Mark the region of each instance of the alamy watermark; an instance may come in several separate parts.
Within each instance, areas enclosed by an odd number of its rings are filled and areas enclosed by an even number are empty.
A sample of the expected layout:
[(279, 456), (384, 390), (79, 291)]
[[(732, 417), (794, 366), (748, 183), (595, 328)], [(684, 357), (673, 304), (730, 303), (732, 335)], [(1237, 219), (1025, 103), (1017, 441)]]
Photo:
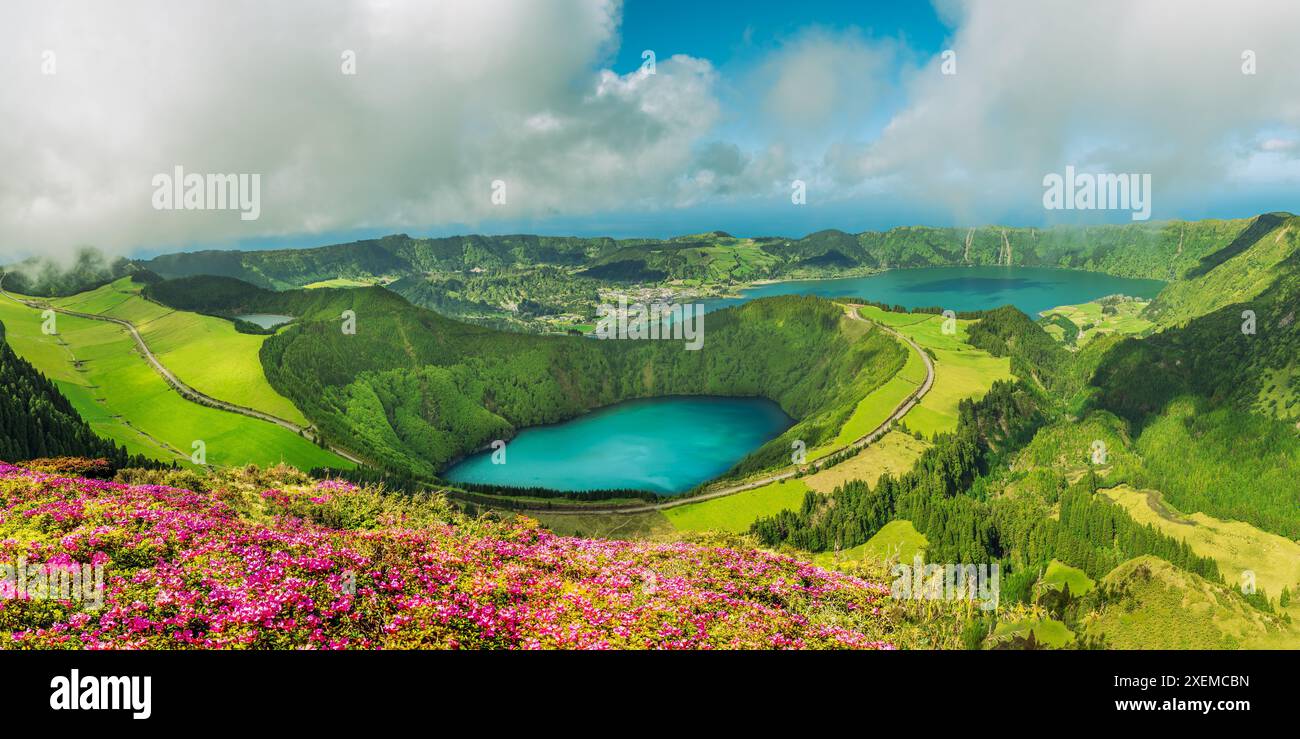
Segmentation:
[(593, 334), (599, 339), (650, 340), (668, 339), (686, 341), (685, 348), (693, 351), (702, 348), (704, 340), (704, 309), (702, 304), (676, 304), (654, 303), (647, 305), (636, 303), (629, 304), (626, 297), (620, 295), (617, 306), (605, 304), (597, 306), (597, 324)]
[(50, 708), (55, 711), (72, 710), (117, 710), (132, 711), (132, 719), (148, 719), (151, 715), (151, 676), (113, 676), (81, 675), (79, 669), (73, 668), (68, 676), (57, 675), (51, 679), (49, 686), (52, 690), (49, 701)]
[(895, 579), (891, 586), (892, 598), (908, 600), (978, 600), (981, 610), (994, 610), (998, 606), (1000, 587), (1000, 567), (999, 563), (965, 564), (926, 564), (918, 553), (911, 564), (897, 563), (891, 569), (891, 574)]
[(1045, 189), (1042, 201), (1046, 210), (1131, 210), (1133, 221), (1145, 221), (1150, 218), (1152, 205), (1151, 174), (1097, 173), (1078, 172), (1071, 166), (1065, 166), (1065, 174), (1049, 173), (1044, 176), (1042, 183)]
[(102, 565), (41, 563), (29, 564), (25, 556), (19, 556), (15, 563), (0, 563), (0, 599), (21, 600), (57, 600), (81, 603), (85, 610), (93, 612), (102, 608), (104, 597), (104, 573)]
[(260, 174), (214, 174), (186, 173), (181, 165), (177, 165), (172, 173), (158, 173), (152, 179), (153, 192), (152, 203), (155, 210), (239, 210), (241, 220), (249, 221), (259, 219), (261, 210), (260, 195)]

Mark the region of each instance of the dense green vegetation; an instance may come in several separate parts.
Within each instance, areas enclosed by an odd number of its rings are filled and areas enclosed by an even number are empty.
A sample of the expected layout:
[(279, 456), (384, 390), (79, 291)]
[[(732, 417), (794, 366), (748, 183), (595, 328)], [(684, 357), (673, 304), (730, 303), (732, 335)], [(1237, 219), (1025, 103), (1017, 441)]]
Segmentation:
[(1186, 272), (1184, 280), (1170, 284), (1146, 310), (1146, 316), (1163, 326), (1179, 325), (1228, 305), (1251, 300), (1276, 281), (1279, 265), (1295, 253), (1300, 235), (1297, 231), (1300, 219), (1285, 213), (1270, 213), (1252, 219), (1246, 228), (1230, 240), (1224, 240)]
[[(883, 476), (874, 484), (850, 481), (828, 494), (809, 493), (801, 506), (758, 521), (751, 530), (765, 543), (823, 552), (862, 546), (887, 525), (906, 519), (925, 538), (930, 562), (1002, 562), (1004, 599), (1028, 611), (1003, 614), (986, 646), (1042, 646), (1033, 624), (1054, 624), (1060, 644), (1188, 647), (1294, 644), (1284, 603), (1279, 589), (1244, 594), (1226, 586), (1245, 570), (1260, 569), (1272, 587), (1291, 590), (1299, 560), (1278, 550), (1300, 534), (1300, 438), (1295, 421), (1300, 417), (1300, 332), (1295, 325), (1300, 298), (1300, 248), (1292, 216), (1264, 216), (1207, 252), (1141, 316), (1119, 296), (1036, 322), (1010, 306), (987, 312), (964, 329), (968, 342), (1009, 361), (1020, 384), (1011, 392), (1002, 386), (979, 403), (965, 404), (956, 434), (938, 437), (908, 474)], [(1163, 509), (1153, 512), (1111, 492), (1131, 486), (1161, 492), (1172, 506), (1196, 512), (1194, 525)], [(1216, 613), (1213, 625), (1189, 621), (1176, 613), (1192, 602)], [(1017, 418), (1025, 423), (1023, 433), (1008, 433), (1002, 443), (978, 429), (1015, 430)]]
[[(1128, 421), (1146, 462), (1145, 485), (1162, 491), (1174, 505), (1186, 510), (1239, 519), (1294, 538), (1300, 534), (1300, 440), (1295, 424), (1300, 415), (1300, 329), (1295, 319), (1300, 300), (1300, 243), (1294, 232), (1297, 218), (1273, 226), (1247, 248), (1229, 247), (1234, 253), (1197, 279), (1205, 282), (1194, 290), (1209, 293), (1224, 275), (1246, 285), (1244, 271), (1262, 264), (1272, 265), (1256, 281), (1267, 285), (1246, 302), (1223, 305), (1144, 339), (1120, 341), (1099, 360), (1093, 377), (1091, 405), (1112, 412)], [(1201, 299), (1207, 308), (1223, 302), (1207, 294)], [(1250, 332), (1247, 310), (1254, 316), (1254, 333)], [(1153, 305), (1166, 304), (1164, 293)], [(1279, 244), (1288, 250), (1279, 258)]]
[(1037, 324), (1022, 312), (1009, 305), (988, 312), (982, 319), (971, 326), (968, 332), (969, 343), (998, 357), (1011, 357), (1011, 373), (1028, 381), (1038, 387), (1049, 390), (1059, 390), (1068, 379), (1065, 367), (1071, 360), (1069, 353)]
[[(869, 304), (858, 315), (913, 337), (936, 362), (936, 386), (895, 432), (923, 440), (891, 474), (847, 459), (816, 474), (835, 481), (817, 486), (811, 476), (651, 514), (628, 525), (647, 536), (671, 530), (743, 532), (767, 546), (818, 553), (821, 562), (850, 563), (892, 542), (935, 562), (997, 562), (1003, 566), (1003, 598), (1013, 609), (992, 618), (984, 646), (1229, 645), (1266, 644), (1285, 620), (1277, 589), (1245, 597), (1224, 584), (1265, 558), (1270, 586), (1295, 590), (1293, 562), (1276, 563), (1276, 548), (1300, 536), (1300, 315), (1300, 218), (1268, 213), (1250, 220), (1037, 229), (900, 228), (881, 233), (817, 232), (801, 239), (737, 238), (718, 231), (662, 241), (528, 237), (388, 238), (318, 249), (169, 255), (147, 263), (171, 280), (146, 280), (145, 296), (177, 309), (231, 318), (247, 312), (296, 316), (295, 325), (268, 332), (259, 354), (266, 380), (330, 440), (356, 450), (376, 465), (349, 473), (355, 478), (397, 480), (394, 489), (418, 489), (454, 459), (527, 426), (564, 420), (603, 405), (638, 397), (703, 394), (769, 397), (798, 423), (737, 465), (727, 476), (737, 478), (788, 464), (791, 440), (823, 454), (875, 426), (925, 375), (917, 355), (876, 327), (844, 318), (841, 307), (812, 297), (767, 298), (707, 316), (704, 351), (686, 351), (680, 341), (605, 341), (519, 332), (576, 330), (612, 291), (643, 295), (713, 294), (753, 280), (862, 273), (881, 269), (945, 264), (1058, 266), (1174, 281), (1150, 305), (1116, 296), (1056, 309), (1037, 321), (1010, 307), (961, 316), (953, 336), (938, 315)], [(592, 506), (654, 497), (621, 490), (592, 495), (482, 489), (460, 492), (470, 506), (547, 509), (575, 497)], [(1193, 536), (1177, 513), (1135, 504), (1136, 489), (1204, 519)], [(1211, 629), (1176, 617), (1180, 597), (1223, 616)], [(624, 524), (608, 519), (573, 531), (619, 530)], [(1151, 613), (1176, 626), (1164, 636)]]
[(4, 324), (0, 322), (0, 460), (11, 462), (24, 461), (38, 458), (71, 456), (106, 459), (113, 467), (136, 466), (152, 466), (143, 456), (129, 454), (125, 448), (99, 437), (81, 418), (68, 400), (53, 383), (26, 361), (16, 355), (6, 342)]
[(1138, 480), (1142, 486), (1162, 491), (1171, 503), (1184, 510), (1204, 512), (1219, 517), (1249, 522), (1262, 529), (1300, 539), (1300, 446), (1295, 429), (1289, 425), (1226, 406), (1213, 407), (1206, 399), (1180, 398), (1166, 407), (1165, 412), (1145, 427), (1135, 443), (1143, 458), (1146, 474)]
[(861, 481), (849, 482), (829, 495), (807, 494), (801, 508), (757, 521), (751, 531), (769, 546), (787, 544), (810, 551), (850, 548), (866, 542), (890, 521), (905, 518), (928, 540), (927, 556), (937, 562), (1001, 562), (1013, 572), (1036, 572), (1055, 558), (1075, 566), (1097, 579), (1128, 558), (1151, 553), (1210, 580), (1221, 580), (1215, 561), (1194, 554), (1186, 544), (1133, 521), (1122, 508), (1095, 494), (1096, 477), (1087, 476), (1061, 494), (1056, 505), (1038, 496), (982, 497), (975, 480), (998, 469), (1002, 450), (1031, 435), (1043, 419), (1032, 392), (1023, 387), (1000, 382), (980, 403), (964, 403), (958, 432), (939, 437), (911, 471), (897, 478), (886, 474), (873, 487)]

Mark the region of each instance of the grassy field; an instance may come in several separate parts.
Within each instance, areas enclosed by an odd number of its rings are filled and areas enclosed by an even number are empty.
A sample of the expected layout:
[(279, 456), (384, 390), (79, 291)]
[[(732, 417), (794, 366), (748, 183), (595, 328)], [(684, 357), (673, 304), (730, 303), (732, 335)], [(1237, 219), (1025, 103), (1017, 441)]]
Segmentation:
[(813, 558), (814, 563), (820, 566), (831, 568), (842, 563), (868, 561), (879, 562), (892, 561), (910, 563), (917, 554), (923, 554), (928, 546), (927, 538), (915, 529), (912, 523), (906, 520), (896, 520), (888, 523), (866, 542), (857, 546), (838, 552), (830, 551), (818, 553)]
[(1257, 586), (1275, 600), (1283, 587), (1288, 587), (1295, 593), (1300, 593), (1300, 544), (1284, 537), (1266, 532), (1244, 522), (1222, 520), (1200, 513), (1185, 515), (1167, 504), (1158, 491), (1136, 490), (1127, 484), (1099, 491), (1123, 507), (1136, 522), (1150, 525), (1173, 538), (1185, 541), (1197, 555), (1212, 557), (1217, 563), (1227, 583), (1237, 583), (1243, 571), (1254, 571)]
[(1038, 587), (1059, 590), (1068, 584), (1070, 594), (1076, 597), (1081, 596), (1094, 589), (1096, 584), (1083, 570), (1068, 565), (1053, 558), (1038, 582)]
[(849, 480), (863, 480), (874, 486), (880, 476), (887, 472), (897, 476), (910, 470), (915, 461), (930, 444), (898, 431), (891, 431), (850, 459), (803, 478), (807, 487), (818, 492), (828, 493)]
[(1027, 638), (1031, 631), (1037, 644), (1057, 648), (1065, 646), (1074, 640), (1074, 633), (1069, 630), (1064, 623), (1050, 618), (1031, 618), (1012, 622), (1000, 622), (989, 639), (994, 643), (1016, 637)]
[(756, 276), (765, 274), (779, 263), (779, 259), (767, 253), (749, 241), (743, 241), (734, 246), (709, 246), (687, 252), (688, 264), (707, 264), (709, 281), (749, 280)]
[[(1067, 423), (1056, 423), (1040, 429), (1029, 444), (1017, 454), (1014, 465), (1017, 470), (1043, 469), (1058, 473), (1071, 482), (1077, 481), (1093, 467), (1100, 481), (1120, 482), (1130, 477), (1141, 468), (1143, 459), (1132, 450), (1133, 444), (1124, 421), (1106, 411), (1093, 411), (1083, 418)], [(1094, 458), (1094, 444), (1101, 443)]]
[(328, 288), (347, 288), (366, 287), (378, 283), (345, 278), (337, 278), (315, 282), (304, 286), (305, 289)]
[(750, 490), (711, 500), (665, 509), (663, 514), (677, 531), (699, 531), (712, 530), (740, 533), (747, 531), (752, 523), (760, 517), (772, 515), (782, 510), (798, 508), (808, 490), (802, 479), (780, 481)]
[(594, 512), (579, 514), (530, 513), (526, 515), (537, 520), (541, 525), (559, 535), (588, 538), (637, 539), (670, 534), (676, 531), (662, 513), (654, 512), (635, 514), (614, 514)]
[(850, 418), (844, 425), (835, 441), (835, 446), (844, 446), (866, 435), (886, 421), (899, 405), (923, 383), (925, 378), (925, 365), (920, 356), (909, 347), (907, 361), (902, 370), (883, 385), (868, 394), (859, 402)]
[[(1040, 314), (1044, 319), (1060, 316), (1078, 328), (1078, 333), (1071, 346), (1077, 348), (1085, 345), (1094, 338), (1103, 334), (1140, 335), (1149, 332), (1156, 324), (1140, 315), (1151, 301), (1133, 300), (1115, 303), (1115, 313), (1105, 313), (1100, 302), (1094, 302), (1056, 307)], [(1063, 326), (1047, 323), (1043, 328), (1056, 339), (1064, 342), (1066, 338)]]
[[(0, 298), (0, 318), (6, 325), (8, 341), (14, 350), (55, 381), (96, 433), (126, 446), (131, 452), (162, 460), (188, 462), (196, 439), (205, 443), (209, 465), (274, 464), (282, 461), (306, 469), (317, 466), (351, 466), (343, 459), (276, 425), (195, 404), (180, 398), (136, 351), (135, 343), (124, 329), (108, 323), (62, 315), (57, 316), (58, 335), (45, 335), (41, 329), (41, 312)], [(81, 301), (80, 311), (95, 306), (120, 313), (142, 312), (142, 305), (110, 305), (120, 297), (101, 292)]]
[(228, 320), (173, 310), (141, 298), (138, 285), (123, 279), (89, 292), (52, 302), (64, 308), (127, 320), (134, 324), (150, 348), (163, 364), (185, 383), (206, 394), (225, 401), (271, 414), (303, 426), (308, 425), (307, 420), (293, 403), (272, 388), (264, 375), (258, 353), (267, 336), (238, 333)]
[(958, 320), (956, 331), (953, 335), (944, 334), (942, 329), (945, 319), (938, 315), (892, 313), (872, 306), (864, 306), (859, 311), (863, 317), (890, 327), (910, 337), (921, 346), (933, 352), (935, 368), (935, 383), (920, 403), (903, 418), (908, 429), (930, 436), (955, 430), (957, 423), (957, 405), (964, 398), (982, 398), (996, 380), (1011, 379), (1010, 358), (997, 358), (966, 343), (966, 332), (971, 321)]

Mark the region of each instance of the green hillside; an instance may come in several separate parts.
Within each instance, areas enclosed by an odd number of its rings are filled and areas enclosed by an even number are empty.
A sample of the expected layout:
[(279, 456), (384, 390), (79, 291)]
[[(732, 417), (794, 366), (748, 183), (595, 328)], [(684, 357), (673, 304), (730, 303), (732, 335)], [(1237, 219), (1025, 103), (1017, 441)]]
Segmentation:
[(173, 309), (141, 297), (142, 286), (126, 278), (84, 293), (51, 301), (54, 305), (71, 310), (127, 320), (137, 328), (152, 351), (168, 369), (188, 385), (212, 397), (279, 417), (305, 426), (307, 421), (293, 404), (270, 386), (261, 368), (258, 353), (267, 336), (240, 333), (229, 320)]
[[(817, 232), (801, 239), (737, 238), (718, 231), (666, 240), (556, 239), (540, 237), (390, 238), (308, 250), (170, 255), (148, 265), (173, 278), (140, 288), (116, 283), (58, 301), (61, 306), (130, 319), (182, 377), (211, 393), (307, 418), (328, 439), (354, 450), (390, 472), (428, 477), (489, 441), (627, 399), (696, 394), (770, 397), (797, 423), (736, 465), (729, 480), (788, 466), (790, 441), (802, 440), (816, 457), (877, 426), (926, 376), (918, 355), (881, 327), (908, 335), (934, 360), (935, 386), (885, 441), (809, 475), (725, 497), (631, 516), (608, 511), (539, 513), (544, 523), (566, 533), (624, 537), (741, 536), (849, 569), (903, 551), (937, 562), (995, 562), (1002, 566), (1004, 607), (986, 623), (984, 646), (1253, 646), (1298, 644), (1280, 589), (1300, 586), (1290, 547), (1300, 532), (1300, 329), (1300, 243), (1293, 215), (1266, 214), (1255, 219), (1039, 229), (900, 228), (880, 233)], [(687, 351), (681, 341), (615, 341), (499, 330), (572, 329), (613, 290), (643, 297), (684, 290), (711, 293), (756, 280), (846, 274), (937, 264), (1000, 264), (1067, 267), (1171, 281), (1151, 303), (1111, 295), (1032, 318), (1009, 306), (962, 317), (954, 334), (944, 333), (942, 316), (862, 307), (853, 321), (839, 304), (811, 297), (770, 297), (711, 314), (705, 320), (705, 351)], [(128, 437), (161, 420), (124, 405), (99, 383), (68, 390), (70, 401), (102, 435)], [(99, 360), (73, 332), (67, 346), (27, 339), (24, 352), (57, 370), (69, 351)], [(246, 313), (281, 313), (296, 321), (270, 335), (240, 334), (227, 319)], [(1264, 593), (1246, 597), (1232, 588), (1241, 569), (1257, 570)], [(223, 361), (205, 365), (199, 346), (219, 346)], [(105, 361), (76, 364), (77, 372), (104, 372)], [(1254, 313), (1254, 331), (1242, 331), (1245, 310)], [(515, 504), (547, 505), (548, 499), (519, 497)], [(131, 424), (114, 430), (115, 412)]]
[(1186, 275), (1186, 279), (1171, 283), (1146, 310), (1146, 315), (1162, 326), (1182, 325), (1192, 318), (1211, 313), (1225, 306), (1247, 302), (1263, 293), (1278, 277), (1279, 265), (1295, 253), (1300, 239), (1300, 218), (1283, 213), (1260, 215), (1240, 234), (1230, 242), (1202, 258)]
[(1102, 491), (1104, 495), (1120, 504), (1140, 523), (1147, 523), (1170, 536), (1186, 540), (1193, 550), (1202, 555), (1214, 558), (1222, 571), (1230, 576), (1230, 583), (1239, 581), (1241, 573), (1249, 571), (1255, 576), (1256, 586), (1276, 599), (1284, 589), (1300, 593), (1300, 542), (1263, 531), (1247, 523), (1223, 520), (1199, 512), (1187, 515), (1169, 505), (1157, 490), (1137, 490), (1125, 484)]
[[(345, 460), (278, 425), (186, 401), (138, 354), (134, 341), (124, 329), (112, 323), (66, 315), (57, 315), (57, 333), (45, 334), (42, 312), (0, 297), (0, 319), (6, 326), (6, 339), (15, 352), (52, 380), (96, 434), (126, 448), (130, 453), (169, 463), (189, 464), (196, 440), (204, 442), (207, 462), (214, 465), (275, 464), (282, 461), (306, 470), (324, 465), (350, 467)], [(101, 292), (82, 308), (104, 308), (117, 299)], [(214, 355), (208, 361), (219, 364), (233, 359)], [(143, 308), (137, 306), (125, 310), (128, 315)]]
[(14, 353), (7, 342), (5, 326), (0, 321), (0, 461), (15, 462), (40, 458), (72, 456), (90, 458), (103, 458), (116, 467), (149, 464), (145, 458), (129, 454), (125, 447), (100, 437), (78, 414), (75, 408), (53, 383), (28, 362)]
[(1090, 620), (1087, 630), (1089, 635), (1102, 637), (1108, 647), (1122, 649), (1218, 649), (1295, 647), (1297, 637), (1293, 626), (1253, 608), (1232, 588), (1206, 580), (1156, 557), (1146, 556), (1133, 559), (1114, 569), (1101, 582), (1101, 605), (1095, 618)]

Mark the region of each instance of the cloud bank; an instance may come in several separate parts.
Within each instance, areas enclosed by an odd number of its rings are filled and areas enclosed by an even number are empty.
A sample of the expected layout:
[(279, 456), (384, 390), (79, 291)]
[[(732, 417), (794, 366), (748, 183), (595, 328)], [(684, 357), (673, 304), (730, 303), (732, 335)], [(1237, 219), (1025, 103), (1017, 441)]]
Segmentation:
[[(1076, 3), (941, 1), (940, 17), (950, 24), (958, 74), (942, 75), (940, 55), (919, 57), (902, 39), (873, 37), (854, 29), (809, 28), (783, 41), (739, 80), (723, 79), (712, 60), (685, 56), (657, 59), (654, 69), (619, 73), (604, 67), (619, 43), (620, 4), (614, 0), (485, 0), (310, 2), (20, 2), (0, 9), (1, 120), (0, 257), (64, 252), (89, 244), (114, 252), (270, 236), (318, 234), (350, 229), (401, 229), (691, 208), (752, 208), (757, 212), (789, 206), (789, 180), (809, 181), (809, 199), (889, 212), (901, 203), (940, 221), (1047, 220), (1041, 209), (1042, 177), (1066, 167), (1153, 175), (1155, 219), (1226, 192), (1265, 192), (1300, 185), (1300, 53), (1294, 45), (1300, 5), (1282, 0), (1215, 4), (1168, 1)], [(152, 179), (180, 164), (188, 172), (261, 174), (261, 217), (245, 222), (233, 211), (154, 210)], [(497, 181), (505, 183), (504, 202), (491, 198)], [(723, 93), (743, 89), (739, 104)], [(1254, 74), (1242, 74), (1249, 52)]]
[[(619, 3), (600, 0), (549, 0), (543, 3), (490, 0), (445, 0), (435, 3), (234, 2), (179, 4), (163, 1), (110, 4), (91, 2), (6, 4), (0, 30), (0, 67), (6, 80), (0, 111), (7, 128), (0, 149), (7, 171), (0, 183), (0, 248), (7, 253), (68, 249), (83, 243), (119, 250), (148, 245), (374, 226), (391, 227), (622, 207), (672, 194), (696, 153), (692, 148), (718, 116), (712, 65), (686, 56), (659, 60), (652, 75), (639, 71), (620, 76), (597, 65), (617, 40)], [(263, 202), (259, 219), (245, 223), (233, 212), (153, 210), (151, 180), (178, 165), (197, 173), (259, 173)], [(506, 183), (505, 204), (492, 204), (492, 182)], [(343, 74), (347, 51), (354, 53), (355, 75)]]

